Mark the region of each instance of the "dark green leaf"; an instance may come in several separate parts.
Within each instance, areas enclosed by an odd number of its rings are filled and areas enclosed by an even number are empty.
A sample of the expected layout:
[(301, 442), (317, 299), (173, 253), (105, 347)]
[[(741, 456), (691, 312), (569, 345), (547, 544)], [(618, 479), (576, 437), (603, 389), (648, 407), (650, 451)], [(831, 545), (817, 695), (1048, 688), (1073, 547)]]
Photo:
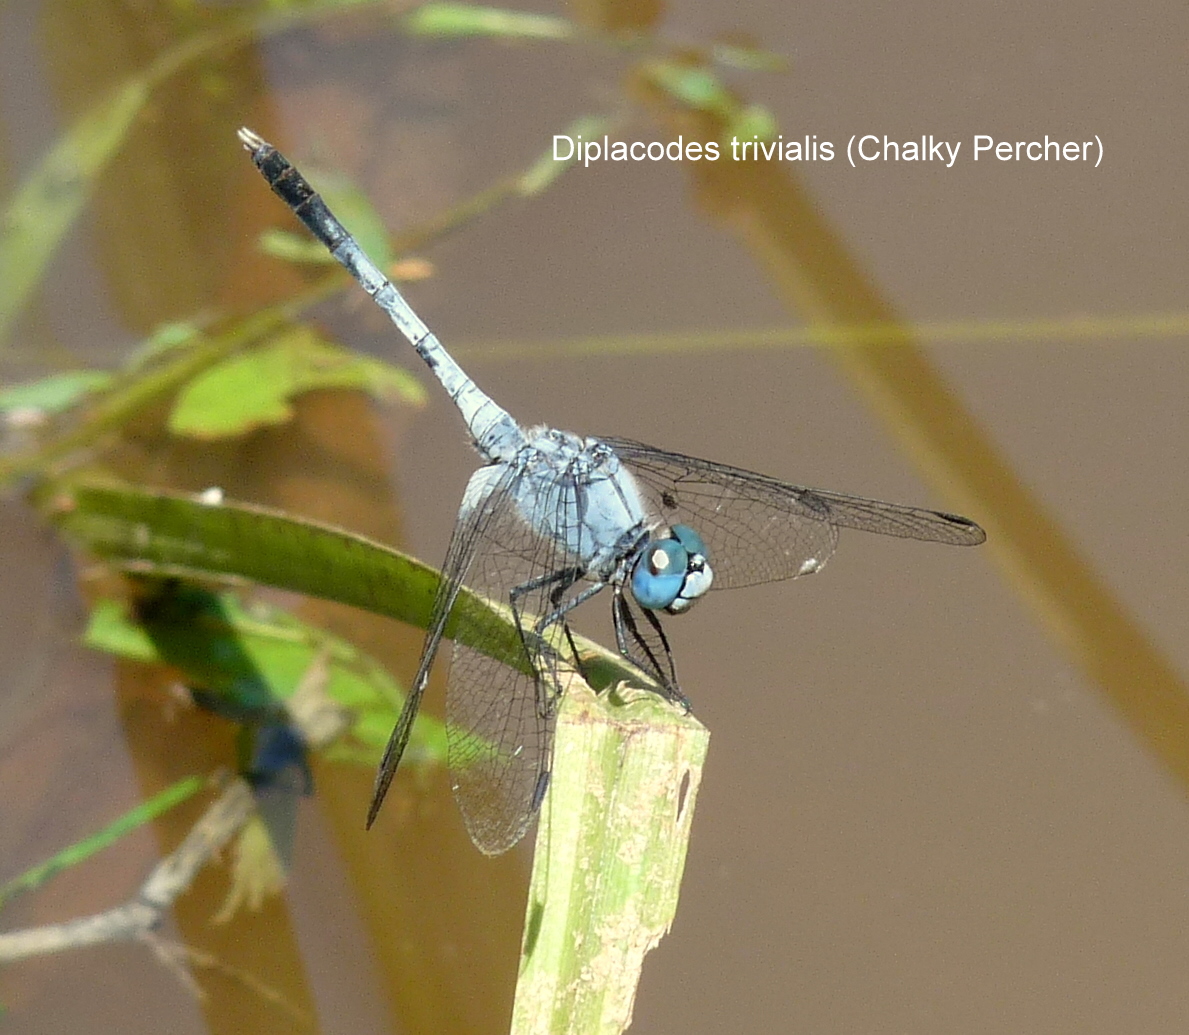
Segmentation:
[[(37, 500), (62, 531), (94, 553), (126, 569), (154, 575), (173, 575), (201, 579), (240, 578), (341, 602), (425, 628), (440, 578), (435, 570), (391, 548), (343, 530), (247, 504), (205, 504), (198, 498), (121, 485), (79, 481), (42, 487)], [(506, 605), (491, 602), (463, 588), (447, 625), (446, 636), (469, 644), (481, 643), (492, 655), (512, 665), (523, 666), (523, 649)], [(641, 676), (614, 653), (575, 635), (586, 673), (598, 687), (620, 679), (639, 680)]]

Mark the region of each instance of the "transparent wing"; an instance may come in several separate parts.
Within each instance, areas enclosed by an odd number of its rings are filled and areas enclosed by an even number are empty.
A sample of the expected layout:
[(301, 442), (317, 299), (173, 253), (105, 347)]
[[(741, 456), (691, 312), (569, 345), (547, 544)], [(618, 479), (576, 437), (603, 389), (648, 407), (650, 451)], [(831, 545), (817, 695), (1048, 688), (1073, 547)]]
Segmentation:
[(378, 770), (367, 818), (367, 828), (372, 826), (390, 786), (407, 744), (439, 646), (463, 581), (488, 530), (493, 524), (501, 509), (510, 505), (509, 490), (515, 485), (516, 473), (508, 468), (483, 468), (473, 476), (459, 514), (442, 567), (442, 574), (431, 610), (426, 636), (418, 669), (386, 748)]
[(456, 799), (473, 842), (486, 854), (499, 854), (517, 843), (531, 824), (548, 783), (556, 705), (568, 675), (578, 667), (562, 609), (576, 593), (577, 560), (557, 542), (534, 531), (533, 513), (525, 515), (515, 499), (531, 498), (535, 511), (565, 514), (567, 520), (578, 521), (577, 492), (562, 476), (532, 486), (533, 491), (525, 494), (523, 481), (499, 486), (500, 499), (478, 540), (466, 579), (469, 588), (506, 608), (519, 631), (519, 648), (511, 658), (498, 642), (487, 642), (482, 636), (456, 637), (448, 686), (447, 721), (450, 766)]
[(792, 485), (754, 472), (662, 450), (626, 439), (602, 438), (632, 471), (651, 505), (666, 523), (687, 523), (702, 535), (707, 545), (717, 588), (737, 587), (796, 577), (819, 569), (835, 550), (839, 527), (953, 545), (977, 545), (986, 539), (980, 526), (962, 516)]

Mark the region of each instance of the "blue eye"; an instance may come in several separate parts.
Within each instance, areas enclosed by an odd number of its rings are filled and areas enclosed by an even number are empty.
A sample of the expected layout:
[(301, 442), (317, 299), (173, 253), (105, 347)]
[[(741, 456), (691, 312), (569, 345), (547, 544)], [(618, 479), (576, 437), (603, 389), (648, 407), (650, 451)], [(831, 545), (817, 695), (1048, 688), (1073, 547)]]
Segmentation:
[(644, 548), (633, 569), (631, 580), (632, 593), (639, 604), (652, 610), (661, 610), (670, 606), (682, 590), (687, 571), (688, 555), (686, 548), (675, 537), (652, 541)]
[(701, 536), (691, 527), (684, 525), (676, 525), (672, 527), (671, 534), (673, 538), (679, 541), (689, 555), (699, 555), (705, 558), (709, 556)]

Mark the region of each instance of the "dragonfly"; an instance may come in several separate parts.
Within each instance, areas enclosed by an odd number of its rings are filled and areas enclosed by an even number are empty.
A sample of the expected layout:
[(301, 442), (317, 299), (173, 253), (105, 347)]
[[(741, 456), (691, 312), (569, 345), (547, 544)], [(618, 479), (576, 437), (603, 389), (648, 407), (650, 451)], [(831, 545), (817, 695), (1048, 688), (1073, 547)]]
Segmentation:
[(442, 569), (418, 668), (379, 767), (366, 822), (371, 828), (396, 772), (462, 584), (503, 606), (515, 626), (516, 657), (482, 634), (455, 640), (447, 688), (448, 761), (455, 796), (472, 841), (484, 854), (501, 854), (524, 837), (548, 788), (556, 710), (570, 675), (584, 670), (569, 623), (574, 610), (601, 593), (609, 596), (617, 650), (663, 697), (688, 711), (660, 616), (684, 614), (712, 588), (733, 588), (795, 578), (819, 571), (833, 553), (841, 528), (958, 546), (983, 543), (984, 529), (963, 516), (789, 484), (761, 474), (616, 437), (587, 437), (548, 426), (524, 427), (480, 389), (462, 369), (292, 163), (260, 136), (245, 127), (237, 135), (269, 186), (389, 317), (454, 400), (482, 460), (465, 489)]

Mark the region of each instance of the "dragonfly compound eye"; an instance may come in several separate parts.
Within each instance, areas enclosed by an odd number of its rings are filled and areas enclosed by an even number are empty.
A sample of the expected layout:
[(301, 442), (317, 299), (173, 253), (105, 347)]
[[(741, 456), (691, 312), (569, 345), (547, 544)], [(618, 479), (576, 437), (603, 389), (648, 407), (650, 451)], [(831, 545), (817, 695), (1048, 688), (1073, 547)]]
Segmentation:
[(650, 541), (637, 559), (632, 575), (632, 592), (640, 605), (653, 610), (664, 610), (671, 614), (679, 614), (686, 610), (710, 588), (713, 576), (705, 555), (705, 547), (699, 535), (688, 526), (678, 525), (672, 528), (668, 535)]
[(632, 592), (639, 605), (653, 610), (667, 609), (681, 592), (687, 572), (688, 556), (686, 549), (674, 538), (654, 539), (644, 547), (634, 566), (631, 581)]
[(710, 589), (713, 581), (713, 572), (707, 558), (707, 552), (703, 541), (696, 531), (686, 525), (674, 525), (671, 531), (672, 537), (681, 543), (686, 553), (685, 576), (680, 590), (665, 609), (669, 614), (679, 614), (687, 610)]

